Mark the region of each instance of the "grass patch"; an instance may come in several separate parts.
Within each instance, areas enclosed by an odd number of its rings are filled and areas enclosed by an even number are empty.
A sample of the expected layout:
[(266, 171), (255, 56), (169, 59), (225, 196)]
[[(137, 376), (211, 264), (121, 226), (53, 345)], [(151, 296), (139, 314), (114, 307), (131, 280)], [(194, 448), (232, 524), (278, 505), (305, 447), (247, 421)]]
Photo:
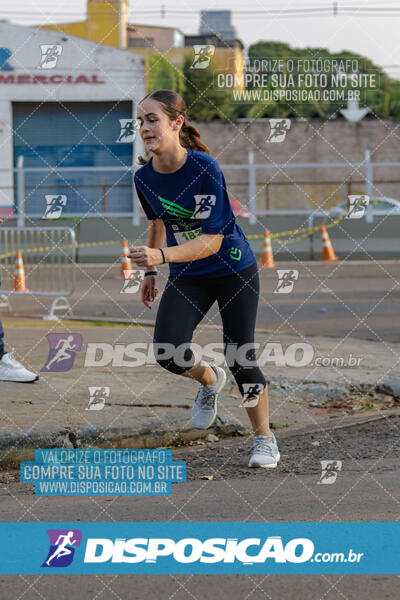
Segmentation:
[(63, 321), (39, 321), (35, 322), (17, 321), (12, 321), (8, 322), (3, 320), (3, 322), (8, 329), (13, 327), (18, 328), (43, 327), (48, 328), (50, 324), (54, 326), (71, 327), (128, 327), (126, 326), (135, 327), (148, 327), (144, 325), (132, 323), (117, 323), (105, 321), (106, 322), (98, 321), (77, 321), (73, 320), (71, 321), (67, 320)]

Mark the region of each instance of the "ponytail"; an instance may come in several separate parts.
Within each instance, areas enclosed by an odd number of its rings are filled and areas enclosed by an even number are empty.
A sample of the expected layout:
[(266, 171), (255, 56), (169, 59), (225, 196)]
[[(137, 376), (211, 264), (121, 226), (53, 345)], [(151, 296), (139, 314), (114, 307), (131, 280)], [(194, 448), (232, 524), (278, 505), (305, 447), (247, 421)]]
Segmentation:
[(210, 154), (209, 148), (207, 146), (201, 139), (199, 130), (193, 125), (187, 122), (186, 115), (185, 120), (179, 133), (180, 141), (182, 146), (186, 148), (190, 148), (205, 153)]

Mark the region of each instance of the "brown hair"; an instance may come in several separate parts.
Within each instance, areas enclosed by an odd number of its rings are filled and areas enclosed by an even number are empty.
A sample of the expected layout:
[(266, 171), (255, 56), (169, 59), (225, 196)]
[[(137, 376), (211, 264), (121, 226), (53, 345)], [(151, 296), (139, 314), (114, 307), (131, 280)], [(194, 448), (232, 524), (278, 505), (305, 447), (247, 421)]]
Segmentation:
[[(179, 132), (180, 143), (185, 148), (189, 148), (210, 154), (209, 148), (200, 138), (200, 133), (198, 129), (188, 122), (188, 118), (186, 112), (186, 107), (183, 98), (177, 93), (173, 91), (164, 89), (156, 90), (146, 95), (140, 102), (143, 102), (146, 98), (151, 98), (159, 102), (162, 106), (162, 110), (168, 116), (170, 120), (174, 120), (180, 115), (184, 115), (184, 121)], [(146, 153), (144, 157), (139, 155), (138, 159), (138, 163), (144, 165), (150, 158), (150, 153)]]

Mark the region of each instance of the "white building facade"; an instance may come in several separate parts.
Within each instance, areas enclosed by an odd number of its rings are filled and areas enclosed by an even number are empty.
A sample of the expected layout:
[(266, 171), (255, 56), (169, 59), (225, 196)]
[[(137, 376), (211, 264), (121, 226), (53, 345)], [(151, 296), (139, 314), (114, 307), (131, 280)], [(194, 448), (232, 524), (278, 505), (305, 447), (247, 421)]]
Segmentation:
[[(142, 143), (132, 120), (136, 117), (137, 103), (144, 97), (144, 65), (142, 56), (53, 31), (0, 23), (0, 213), (9, 214), (16, 211), (17, 179), (15, 169), (19, 163), (24, 166), (26, 214), (36, 215), (42, 213), (45, 194), (64, 194), (68, 200), (65, 213), (100, 213), (107, 206), (107, 211), (124, 213), (132, 211), (132, 174), (114, 168), (136, 164), (138, 154), (144, 151)], [(29, 168), (44, 169), (36, 172), (29, 171)], [(75, 171), (58, 170), (76, 167)]]

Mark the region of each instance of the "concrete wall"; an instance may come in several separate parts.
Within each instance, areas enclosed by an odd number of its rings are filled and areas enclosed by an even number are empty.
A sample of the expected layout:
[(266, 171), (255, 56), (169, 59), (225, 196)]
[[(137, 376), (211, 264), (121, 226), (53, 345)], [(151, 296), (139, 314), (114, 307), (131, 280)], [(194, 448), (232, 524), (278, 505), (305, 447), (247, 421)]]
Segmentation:
[[(372, 161), (400, 161), (399, 121), (388, 119), (365, 119), (357, 124), (350, 123), (341, 118), (327, 120), (314, 119), (306, 120), (292, 119), (290, 129), (283, 143), (265, 143), (270, 131), (268, 119), (259, 119), (255, 122), (248, 121), (196, 123), (202, 138), (223, 169), (231, 195), (246, 203), (248, 202), (247, 171), (224, 169), (224, 164), (247, 163), (249, 151), (253, 151), (255, 163), (269, 164), (288, 163), (285, 169), (257, 169), (257, 208), (274, 210), (291, 208), (303, 209), (332, 206), (345, 199), (350, 184), (352, 193), (365, 192), (364, 181), (365, 173), (363, 168), (324, 168), (294, 169), (289, 167), (291, 163), (328, 162), (340, 162), (347, 163), (364, 161), (365, 149), (370, 149)], [(400, 167), (380, 167), (374, 169), (374, 196), (386, 195), (400, 200)], [(267, 207), (267, 186), (269, 190), (270, 203)]]

